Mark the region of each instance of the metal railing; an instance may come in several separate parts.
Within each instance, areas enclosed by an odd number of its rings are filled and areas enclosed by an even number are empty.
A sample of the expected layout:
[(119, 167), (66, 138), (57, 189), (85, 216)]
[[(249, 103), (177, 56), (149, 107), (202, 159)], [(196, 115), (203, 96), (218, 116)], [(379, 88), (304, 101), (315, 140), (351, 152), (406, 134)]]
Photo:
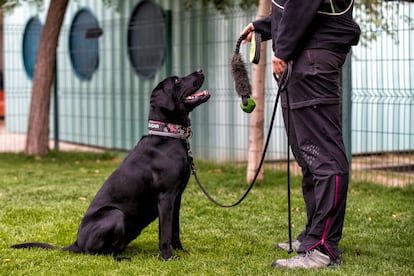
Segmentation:
[[(254, 17), (254, 13), (236, 13), (232, 16), (212, 15), (206, 19), (202, 16), (175, 14), (171, 15), (170, 53), (175, 56), (167, 58), (168, 68), (164, 68), (154, 80), (141, 81), (132, 73), (127, 58), (124, 40), (126, 35), (119, 32), (129, 21), (119, 20), (100, 22), (105, 32), (99, 44), (100, 65), (91, 80), (87, 82), (77, 80), (70, 64), (65, 44), (58, 49), (58, 75), (60, 80), (57, 89), (57, 94), (60, 98), (59, 118), (60, 124), (61, 150), (71, 149), (110, 148), (128, 150), (145, 131), (148, 97), (151, 88), (167, 71), (174, 74), (187, 73), (202, 64), (207, 74), (206, 86), (214, 93), (210, 103), (194, 114), (194, 121), (199, 125), (194, 142), (196, 157), (229, 162), (245, 162), (245, 154), (247, 145), (248, 117), (241, 117), (228, 63), (236, 38), (242, 27)], [(377, 30), (377, 41), (353, 47), (350, 87), (352, 91), (350, 113), (343, 114), (351, 124), (352, 175), (354, 180), (374, 181), (394, 186), (399, 186), (414, 183), (414, 60), (414, 29), (401, 24), (399, 29), (395, 29), (397, 39), (392, 39), (384, 32)], [(28, 109), (31, 93), (31, 82), (25, 74), (22, 64), (21, 42), (24, 26), (5, 26), (3, 26), (5, 66), (4, 70), (6, 117), (0, 120), (0, 152), (10, 151), (17, 152), (23, 151), (26, 137)], [(266, 166), (282, 167), (286, 141), (280, 113)], [(269, 74), (266, 81), (266, 100), (271, 107), (275, 94), (275, 86)], [(68, 35), (69, 27), (65, 25), (61, 36)], [(219, 33), (212, 33), (208, 28), (222, 28)], [(52, 124), (50, 148), (54, 148)], [(266, 114), (268, 118), (271, 108), (267, 107)], [(200, 32), (208, 32), (202, 39)], [(51, 117), (56, 116), (52, 108)], [(110, 36), (115, 33), (116, 39)]]

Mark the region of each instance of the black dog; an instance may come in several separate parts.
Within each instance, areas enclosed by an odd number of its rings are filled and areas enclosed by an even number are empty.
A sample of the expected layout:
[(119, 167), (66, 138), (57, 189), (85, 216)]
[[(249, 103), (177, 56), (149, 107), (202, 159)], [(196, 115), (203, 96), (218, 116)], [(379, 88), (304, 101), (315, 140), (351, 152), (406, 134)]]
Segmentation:
[[(207, 101), (210, 97), (208, 91), (198, 92), (204, 80), (204, 73), (199, 70), (182, 78), (176, 77), (169, 77), (158, 84), (151, 94), (148, 127), (150, 135), (143, 136), (135, 147), (106, 181), (94, 198), (84, 216), (79, 227), (76, 241), (71, 245), (61, 249), (72, 252), (91, 254), (111, 254), (115, 255), (123, 251), (127, 245), (139, 235), (142, 230), (159, 216), (159, 246), (163, 259), (168, 260), (172, 255), (171, 247), (177, 250), (183, 249), (180, 239), (179, 222), (179, 213), (182, 195), (190, 176), (190, 170), (188, 140), (191, 133), (189, 114), (195, 107)], [(59, 249), (49, 244), (33, 242), (13, 245), (12, 248), (27, 248), (36, 247), (52, 249)]]

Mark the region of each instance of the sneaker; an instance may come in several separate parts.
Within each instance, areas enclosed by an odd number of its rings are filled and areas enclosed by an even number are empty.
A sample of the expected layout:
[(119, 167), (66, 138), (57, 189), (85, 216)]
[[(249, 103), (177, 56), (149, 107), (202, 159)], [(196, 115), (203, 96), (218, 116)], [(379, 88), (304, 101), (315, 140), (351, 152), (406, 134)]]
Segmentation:
[[(276, 250), (280, 250), (289, 251), (289, 241), (282, 243), (280, 243), (276, 244), (275, 247)], [(292, 248), (294, 251), (298, 251), (299, 248), (301, 243), (299, 240), (292, 240)]]
[(285, 259), (277, 260), (272, 263), (272, 267), (287, 268), (296, 268), (315, 269), (324, 268), (329, 266), (331, 262), (330, 257), (315, 249), (310, 251), (296, 256), (289, 259)]
[(339, 256), (335, 259), (331, 259), (330, 264), (329, 263), (328, 268), (330, 268), (334, 269), (338, 267), (342, 264), (342, 255)]

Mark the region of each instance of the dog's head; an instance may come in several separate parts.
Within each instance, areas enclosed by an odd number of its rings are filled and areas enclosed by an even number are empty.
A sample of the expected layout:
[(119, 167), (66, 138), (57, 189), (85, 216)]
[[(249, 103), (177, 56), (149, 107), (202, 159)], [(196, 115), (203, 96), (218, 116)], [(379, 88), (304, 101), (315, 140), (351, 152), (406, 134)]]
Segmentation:
[(190, 124), (188, 116), (192, 110), (209, 99), (210, 95), (207, 90), (199, 91), (199, 90), (203, 83), (205, 78), (202, 70), (198, 70), (188, 75), (180, 78), (180, 77), (175, 76), (167, 78), (160, 82), (153, 90), (150, 99), (150, 103), (149, 120), (152, 120), (178, 124), (185, 126), (189, 126)]

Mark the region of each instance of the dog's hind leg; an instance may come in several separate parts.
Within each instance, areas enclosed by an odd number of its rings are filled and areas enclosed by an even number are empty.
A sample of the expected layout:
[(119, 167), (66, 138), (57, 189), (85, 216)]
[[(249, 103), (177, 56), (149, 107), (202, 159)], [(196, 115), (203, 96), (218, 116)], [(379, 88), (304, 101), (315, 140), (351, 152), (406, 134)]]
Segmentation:
[(125, 249), (125, 224), (123, 212), (117, 209), (106, 209), (99, 214), (96, 218), (89, 220), (80, 227), (75, 245), (81, 249), (85, 254), (117, 254), (121, 252)]

